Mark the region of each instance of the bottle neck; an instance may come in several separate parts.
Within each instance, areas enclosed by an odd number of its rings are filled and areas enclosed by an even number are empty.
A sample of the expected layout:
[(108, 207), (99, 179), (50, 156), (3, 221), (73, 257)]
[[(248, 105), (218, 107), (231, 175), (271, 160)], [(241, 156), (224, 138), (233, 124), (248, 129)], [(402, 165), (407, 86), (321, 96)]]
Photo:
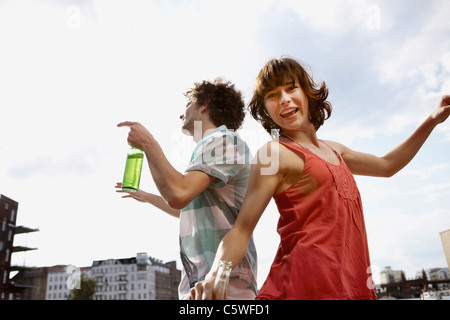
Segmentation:
[(222, 259), (219, 263), (219, 268), (216, 277), (214, 285), (214, 299), (221, 300), (225, 300), (229, 279), (231, 273), (232, 267), (232, 263), (227, 261), (222, 261)]

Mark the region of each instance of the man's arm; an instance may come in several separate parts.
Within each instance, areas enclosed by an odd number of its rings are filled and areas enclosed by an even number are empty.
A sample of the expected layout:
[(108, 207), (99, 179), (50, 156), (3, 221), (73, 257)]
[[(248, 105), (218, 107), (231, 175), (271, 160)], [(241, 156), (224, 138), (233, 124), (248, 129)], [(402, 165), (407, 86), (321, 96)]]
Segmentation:
[(428, 118), (404, 141), (385, 155), (380, 157), (369, 154), (354, 151), (336, 142), (329, 142), (333, 147), (340, 152), (350, 170), (355, 174), (372, 176), (391, 177), (407, 165), (414, 157), (420, 149), (436, 126), (440, 123), (444, 122), (450, 115), (450, 96), (443, 96), (434, 110)]
[(159, 144), (148, 130), (138, 122), (123, 122), (118, 124), (118, 127), (128, 126), (130, 130), (128, 137), (128, 141), (129, 145), (140, 149), (145, 152), (149, 167), (154, 181), (161, 195), (171, 208), (177, 209), (181, 209), (186, 206), (209, 186), (215, 178), (201, 171), (193, 171), (183, 174), (176, 170), (170, 163), (165, 156)]

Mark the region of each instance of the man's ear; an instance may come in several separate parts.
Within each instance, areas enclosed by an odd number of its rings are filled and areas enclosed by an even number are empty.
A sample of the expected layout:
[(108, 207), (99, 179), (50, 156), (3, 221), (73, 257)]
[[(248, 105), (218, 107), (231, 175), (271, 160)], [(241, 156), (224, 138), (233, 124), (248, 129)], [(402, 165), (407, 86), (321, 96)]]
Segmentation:
[(200, 105), (200, 112), (204, 112), (209, 111), (208, 106), (208, 105), (210, 101), (210, 99), (207, 99), (201, 107)]

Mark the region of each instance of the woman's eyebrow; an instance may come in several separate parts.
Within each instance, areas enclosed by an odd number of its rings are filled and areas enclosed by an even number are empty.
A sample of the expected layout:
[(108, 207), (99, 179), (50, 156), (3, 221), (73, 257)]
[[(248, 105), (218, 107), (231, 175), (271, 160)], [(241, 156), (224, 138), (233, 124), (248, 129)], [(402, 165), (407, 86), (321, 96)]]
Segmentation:
[(295, 84), (295, 81), (291, 80), (292, 81), (289, 81), (285, 83), (284, 82), (284, 86), (292, 85)]

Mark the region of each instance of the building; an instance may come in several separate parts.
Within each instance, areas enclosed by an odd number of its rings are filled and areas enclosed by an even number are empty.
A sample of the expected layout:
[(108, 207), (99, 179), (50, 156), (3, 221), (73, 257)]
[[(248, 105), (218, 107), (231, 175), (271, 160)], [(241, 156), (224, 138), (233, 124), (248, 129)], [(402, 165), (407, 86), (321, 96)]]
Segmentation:
[[(23, 246), (13, 246), (15, 235), (38, 231), (24, 226), (16, 226), (16, 221), (19, 203), (0, 194), (0, 300), (67, 300), (74, 285), (74, 278), (79, 278), (83, 272), (90, 278), (96, 279), (97, 285), (95, 299), (102, 300), (118, 299), (123, 300), (165, 300), (178, 299), (178, 287), (181, 277), (181, 271), (177, 270), (175, 261), (164, 263), (160, 260), (150, 257), (145, 253), (138, 253), (136, 257), (125, 259), (111, 259), (100, 261), (94, 261), (92, 267), (78, 269), (74, 266), (34, 267), (17, 266), (11, 265), (12, 253), (37, 249)], [(12, 271), (18, 271), (10, 280)]]
[(81, 278), (81, 274), (84, 272), (89, 279), (91, 276), (91, 267), (78, 268), (74, 266), (70, 265), (60, 265), (48, 268), (46, 286), (46, 291), (45, 300), (68, 300), (70, 296), (72, 289), (76, 289), (77, 282)]
[(392, 270), (390, 266), (386, 266), (383, 271), (380, 272), (380, 284), (385, 284), (399, 282), (406, 279), (403, 271), (399, 270)]
[(428, 279), (432, 281), (436, 281), (441, 280), (450, 279), (450, 274), (448, 268), (432, 268), (427, 271), (426, 271)]
[(11, 266), (11, 257), (12, 253), (31, 250), (35, 250), (35, 248), (30, 248), (23, 246), (13, 246), (15, 235), (25, 233), (38, 231), (38, 229), (32, 229), (22, 226), (16, 226), (16, 222), (18, 209), (18, 202), (0, 194), (0, 300), (13, 300), (22, 299), (26, 289), (30, 289), (33, 287), (16, 283), (10, 279), (10, 275), (11, 271), (17, 271), (22, 270), (26, 267)]
[(97, 282), (96, 292), (94, 296), (94, 300), (174, 300), (178, 299), (178, 287), (181, 277), (181, 272), (177, 270), (175, 261), (164, 263), (160, 260), (148, 256), (147, 253), (139, 253), (134, 257), (123, 259), (111, 259), (98, 261), (94, 261), (91, 268), (91, 278)]
[(447, 266), (449, 270), (450, 268), (450, 229), (447, 230), (442, 232), (441, 231), (440, 235), (443, 247), (447, 262), (448, 266)]
[(181, 277), (181, 271), (176, 269), (176, 261), (164, 263), (160, 260), (150, 257), (145, 253), (138, 253), (136, 257), (124, 259), (111, 259), (94, 261), (91, 267), (78, 268), (71, 265), (59, 265), (48, 267), (27, 268), (19, 271), (12, 280), (16, 285), (29, 288), (22, 296), (22, 300), (67, 300), (71, 294), (72, 288), (76, 290), (77, 280), (81, 279), (81, 273), (97, 282), (96, 292), (94, 296), (94, 300), (178, 300), (178, 287)]
[(48, 267), (34, 267), (30, 268), (25, 268), (20, 270), (11, 280), (16, 284), (24, 287), (28, 287), (29, 289), (24, 291), (22, 298), (22, 300), (45, 300), (46, 294), (46, 287), (47, 279)]

